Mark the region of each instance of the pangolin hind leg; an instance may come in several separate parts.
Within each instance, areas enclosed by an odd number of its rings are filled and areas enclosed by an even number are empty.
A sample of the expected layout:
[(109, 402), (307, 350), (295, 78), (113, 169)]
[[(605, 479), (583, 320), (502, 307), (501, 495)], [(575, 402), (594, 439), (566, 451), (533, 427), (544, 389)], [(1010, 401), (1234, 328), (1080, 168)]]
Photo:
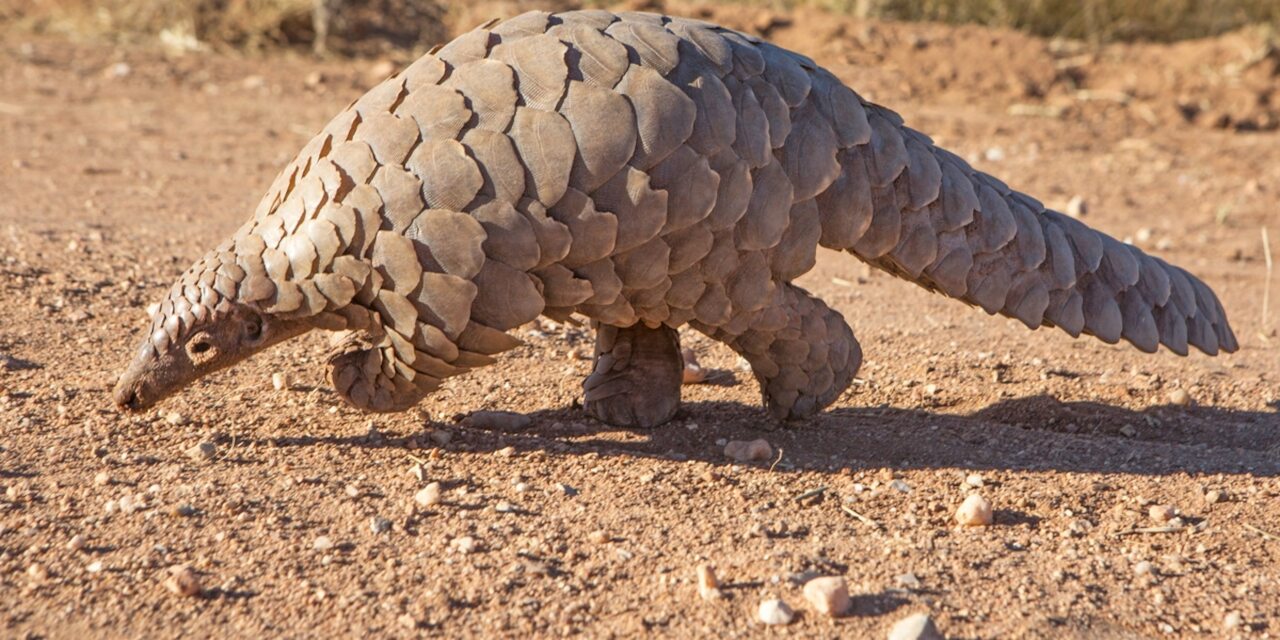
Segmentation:
[(625, 328), (596, 323), (592, 324), (596, 330), (595, 364), (593, 372), (584, 382), (584, 404), (587, 412), (603, 422), (617, 426), (650, 428), (663, 424), (673, 417), (679, 406), (683, 366), (677, 331), (664, 325), (652, 329), (641, 323)]
[(851, 329), (841, 315), (804, 290), (789, 283), (778, 283), (778, 288), (772, 304), (755, 313), (743, 332), (732, 332), (732, 323), (726, 328), (699, 327), (710, 336), (725, 343), (748, 361), (760, 385), (764, 404), (771, 414), (781, 420), (806, 418), (815, 414), (836, 400), (851, 382), (861, 363), (862, 353)]

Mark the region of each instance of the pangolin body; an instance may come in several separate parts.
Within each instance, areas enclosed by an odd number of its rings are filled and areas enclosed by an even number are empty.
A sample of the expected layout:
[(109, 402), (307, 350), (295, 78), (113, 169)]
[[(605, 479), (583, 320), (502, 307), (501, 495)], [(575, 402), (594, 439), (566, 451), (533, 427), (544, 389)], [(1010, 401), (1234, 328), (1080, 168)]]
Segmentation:
[[(1221, 305), (1206, 285), (1188, 273), (1047, 208), (942, 149), (883, 107), (866, 102), (810, 59), (745, 34), (697, 21), (651, 14), (577, 11), (561, 13), (532, 12), (469, 32), (378, 85), (331, 121), (280, 174), (248, 223), (185, 273), (162, 304), (137, 360), (116, 391), (122, 404), (146, 405), (203, 372), (164, 375), (154, 363), (229, 316), (248, 317), (254, 348), (316, 327), (349, 332), (331, 363), (334, 388), (354, 405), (379, 412), (408, 408), (449, 377), (492, 362), (493, 356), (519, 343), (506, 332), (543, 314), (561, 319), (577, 311), (600, 326), (596, 372), (586, 385), (589, 411), (613, 423), (650, 425), (670, 418), (680, 391), (671, 381), (675, 328), (687, 324), (733, 348), (749, 361), (775, 416), (804, 417), (824, 408), (846, 388), (862, 359), (858, 345), (841, 315), (790, 282), (814, 266), (817, 246), (846, 251), (903, 279), (1035, 327), (1046, 325), (1155, 351), (1159, 343), (1182, 355), (1190, 344), (1211, 355), (1237, 346)], [(246, 354), (229, 355), (207, 365), (187, 346), (193, 368), (224, 366)], [(274, 326), (270, 340), (251, 332)]]

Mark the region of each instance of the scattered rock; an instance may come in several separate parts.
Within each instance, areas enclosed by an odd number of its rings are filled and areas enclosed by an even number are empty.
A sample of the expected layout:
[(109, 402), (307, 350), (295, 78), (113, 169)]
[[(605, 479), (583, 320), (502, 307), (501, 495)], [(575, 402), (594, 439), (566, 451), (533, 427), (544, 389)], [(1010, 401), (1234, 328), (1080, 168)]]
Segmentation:
[(27, 567), (26, 573), (34, 582), (43, 582), (48, 579), (50, 575), (47, 569), (42, 565), (38, 563), (35, 563)]
[(1067, 203), (1065, 213), (1069, 216), (1075, 218), (1081, 218), (1088, 214), (1088, 206), (1086, 201), (1083, 196), (1076, 194)]
[(708, 564), (700, 564), (697, 568), (697, 583), (699, 596), (704, 600), (709, 601), (718, 600), (722, 598), (723, 594), (720, 589), (718, 581), (712, 566)]
[(318, 536), (313, 542), (312, 548), (317, 551), (321, 551), (322, 552), (331, 550), (335, 546), (331, 539), (327, 536)]
[(514, 504), (504, 501), (500, 501), (494, 505), (494, 510), (499, 513), (514, 513), (517, 509)]
[(104, 471), (96, 474), (94, 478), (94, 482), (96, 485), (103, 486), (111, 484), (113, 480), (111, 475)]
[(772, 447), (764, 438), (751, 441), (729, 441), (724, 448), (724, 455), (738, 462), (762, 461), (772, 459), (773, 455)]
[(211, 442), (203, 441), (186, 450), (186, 455), (193, 460), (201, 462), (207, 462), (212, 460), (217, 454), (217, 446)]
[(1154, 569), (1153, 563), (1144, 560), (1136, 563), (1133, 567), (1134, 575), (1139, 577), (1148, 575), (1152, 573)]
[(442, 447), (446, 446), (451, 442), (453, 435), (449, 430), (438, 429), (430, 432), (429, 436), (436, 445)]
[(991, 503), (980, 495), (975, 493), (969, 495), (955, 512), (955, 520), (962, 526), (987, 526), (993, 523), (993, 512)]
[(1169, 393), (1168, 397), (1171, 404), (1178, 406), (1188, 406), (1191, 402), (1191, 398), (1189, 392), (1183, 389), (1174, 389)]
[(1215, 504), (1221, 502), (1225, 499), (1225, 495), (1223, 491), (1216, 489), (1211, 489), (1205, 493), (1204, 498), (1205, 502), (1209, 504)]
[(985, 483), (984, 477), (978, 474), (969, 474), (965, 479), (964, 485), (974, 488), (982, 488)]
[(1234, 630), (1240, 627), (1243, 623), (1243, 616), (1238, 612), (1230, 612), (1224, 616), (1222, 625), (1225, 630)]
[(914, 573), (905, 573), (895, 577), (895, 582), (897, 585), (907, 589), (916, 590), (920, 589), (922, 587), (922, 583)]
[(928, 614), (918, 613), (906, 617), (895, 623), (888, 635), (888, 640), (945, 640)]
[(170, 510), (170, 515), (181, 517), (191, 517), (197, 514), (196, 508), (192, 505), (184, 503), (172, 506)]
[(699, 365), (695, 352), (691, 349), (686, 348), (682, 350), (682, 355), (684, 366), (682, 377), (682, 384), (696, 384), (705, 382), (708, 376), (708, 372)]
[(462, 421), (464, 425), (477, 428), (501, 431), (516, 431), (526, 429), (532, 423), (532, 419), (523, 414), (505, 411), (478, 411), (471, 414)]
[(163, 585), (174, 594), (186, 597), (195, 597), (200, 595), (203, 590), (199, 577), (189, 565), (176, 565), (169, 569), (170, 575)]
[(474, 552), (478, 547), (478, 543), (476, 539), (470, 536), (463, 536), (451, 540), (449, 544), (450, 548), (455, 551), (462, 554), (469, 554)]
[(1130, 424), (1123, 424), (1119, 431), (1122, 435), (1126, 437), (1131, 438), (1136, 437), (1138, 433), (1136, 428)]
[(175, 426), (181, 426), (187, 424), (187, 418), (178, 412), (169, 412), (165, 417), (166, 422)]
[(790, 624), (794, 617), (794, 612), (786, 603), (779, 599), (769, 599), (762, 602), (759, 606), (757, 614), (759, 620), (766, 625), (783, 625)]
[(415, 464), (411, 467), (410, 472), (419, 482), (424, 481), (427, 476), (425, 468), (420, 464)]
[(1167, 523), (1176, 517), (1176, 511), (1174, 507), (1170, 505), (1157, 504), (1149, 506), (1148, 513), (1151, 520), (1162, 524)]
[(82, 535), (75, 535), (66, 543), (66, 548), (73, 551), (80, 552), (84, 551), (87, 547), (87, 543), (86, 538)]
[(291, 385), (287, 374), (283, 372), (276, 372), (278, 373), (273, 373), (271, 379), (273, 388), (277, 391), (281, 391), (286, 390)]
[(415, 494), (415, 502), (423, 507), (438, 505), (441, 500), (441, 485), (437, 482), (431, 482)]
[(370, 519), (370, 529), (373, 534), (380, 534), (390, 531), (392, 527), (392, 522), (388, 519), (379, 516), (375, 516)]
[(825, 576), (811, 579), (804, 585), (803, 592), (804, 596), (817, 612), (828, 617), (839, 617), (847, 611), (851, 603), (846, 580), (839, 576)]
[(85, 569), (88, 573), (95, 574), (100, 573), (104, 568), (104, 564), (100, 561), (94, 561), (87, 565)]
[(606, 532), (602, 530), (594, 530), (587, 537), (589, 541), (595, 544), (605, 544), (611, 541), (612, 537)]
[(901, 493), (909, 493), (911, 489), (910, 485), (901, 479), (896, 479), (888, 484), (889, 488), (890, 488)]
[(514, 457), (516, 453), (516, 449), (512, 446), (508, 446), (500, 449), (494, 453), (500, 457), (509, 458)]

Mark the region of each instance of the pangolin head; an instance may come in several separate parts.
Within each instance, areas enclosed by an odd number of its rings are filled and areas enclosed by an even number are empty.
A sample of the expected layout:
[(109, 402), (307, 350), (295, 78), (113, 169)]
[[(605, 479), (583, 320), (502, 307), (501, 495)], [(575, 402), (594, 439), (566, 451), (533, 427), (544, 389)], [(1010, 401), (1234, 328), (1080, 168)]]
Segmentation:
[(234, 295), (238, 284), (230, 280), (220, 281), (229, 270), (221, 267), (222, 261), (217, 254), (211, 254), (187, 271), (174, 285), (153, 316), (150, 330), (143, 339), (136, 356), (118, 381), (113, 394), (117, 405), (128, 410), (145, 410), (204, 376), (235, 364), (272, 345), (305, 332), (311, 327), (305, 320), (283, 319), (262, 311), (258, 304), (242, 302)]

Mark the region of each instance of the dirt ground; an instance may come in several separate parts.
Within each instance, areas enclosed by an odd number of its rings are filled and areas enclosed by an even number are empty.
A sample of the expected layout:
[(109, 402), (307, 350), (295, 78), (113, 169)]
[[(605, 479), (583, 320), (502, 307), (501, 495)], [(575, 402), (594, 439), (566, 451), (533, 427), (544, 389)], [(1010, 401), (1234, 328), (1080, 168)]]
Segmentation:
[[(1263, 325), (1265, 224), (1280, 253), (1280, 55), (1250, 31), (1175, 45), (1118, 45), (1097, 49), (972, 27), (870, 23), (808, 11), (785, 15), (744, 8), (669, 7), (756, 32), (814, 57), (868, 98), (891, 106), (935, 140), (1054, 207), (1083, 196), (1087, 223), (1197, 273), (1220, 294), (1241, 342), (1239, 353), (1219, 357), (1156, 355), (994, 318), (826, 251), (800, 283), (846, 315), (867, 358), (855, 385), (823, 416), (777, 431), (759, 407), (757, 386), (730, 351), (691, 333), (684, 340), (714, 372), (710, 384), (685, 387), (685, 406), (672, 424), (654, 431), (618, 430), (593, 422), (578, 407), (592, 337), (585, 328), (541, 322), (518, 332), (528, 342), (489, 368), (456, 380), (412, 413), (372, 417), (343, 405), (325, 381), (325, 335), (308, 336), (196, 385), (146, 415), (122, 415), (108, 392), (147, 324), (145, 312), (181, 270), (241, 224), (276, 173), (320, 125), (388, 71), (387, 60), (317, 61), (287, 53), (269, 58), (190, 54), (0, 34), (0, 637), (311, 637), (744, 636), (883, 637), (899, 617), (928, 611), (948, 638), (1278, 637), (1280, 629), (1280, 285), (1272, 286), (1269, 324)], [(813, 613), (800, 592), (805, 578), (844, 575), (854, 598), (850, 615), (834, 620)], [(533, 424), (512, 432), (465, 426), (458, 419), (481, 408), (527, 413)], [(951, 515), (970, 491), (995, 504), (994, 527), (958, 529)], [(768, 439), (775, 459), (739, 465), (723, 456), (725, 440)], [(792, 625), (767, 629), (755, 620), (757, 605), (779, 596), (798, 611)], [(163, 584), (178, 564), (190, 564), (204, 589), (199, 597), (175, 596)], [(714, 564), (725, 597), (708, 603), (697, 595), (695, 567)], [(442, 503), (418, 508), (413, 496), (428, 482), (442, 483)], [(1173, 525), (1151, 520), (1152, 504), (1176, 508)], [(217, 446), (211, 461), (186, 453), (200, 441)], [(273, 389), (272, 373), (288, 374), (286, 389)]]

